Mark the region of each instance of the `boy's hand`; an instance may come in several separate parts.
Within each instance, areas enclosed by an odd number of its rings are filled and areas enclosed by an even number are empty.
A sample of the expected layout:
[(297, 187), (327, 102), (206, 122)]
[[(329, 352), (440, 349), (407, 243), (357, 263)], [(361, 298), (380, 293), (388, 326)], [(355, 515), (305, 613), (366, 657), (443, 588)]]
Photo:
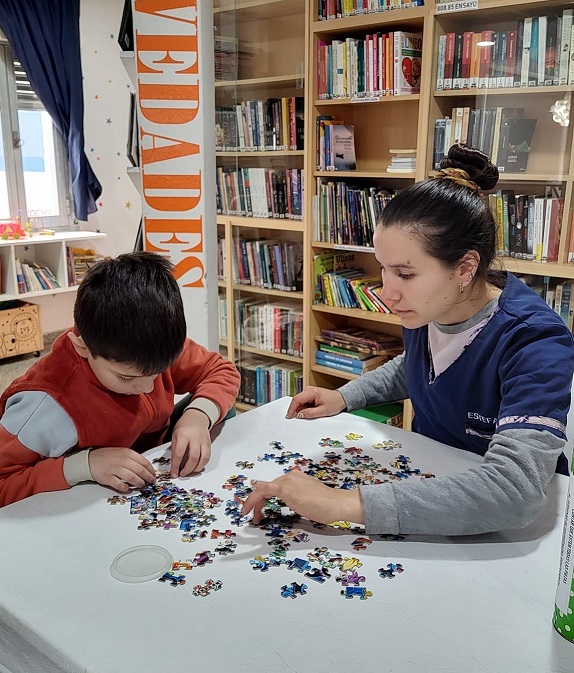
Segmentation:
[(185, 411), (180, 419), (174, 427), (172, 435), (171, 458), (171, 477), (186, 476), (192, 473), (201, 471), (211, 457), (211, 440), (209, 432), (209, 419), (203, 412), (192, 408)]
[(148, 484), (155, 483), (155, 471), (150, 462), (140, 454), (128, 448), (118, 447), (104, 447), (106, 448), (92, 449), (89, 453), (89, 466), (93, 479), (99, 484), (109, 486), (121, 492), (127, 492), (132, 487), (141, 488)]
[(336, 415), (345, 409), (346, 405), (341, 393), (335, 390), (330, 390), (318, 387), (308, 386), (300, 393), (293, 398), (286, 414), (287, 419), (295, 418), (310, 419)]
[(242, 514), (247, 514), (253, 509), (253, 523), (258, 524), (262, 518), (262, 508), (270, 498), (277, 497), (281, 500), (292, 510), (298, 514), (314, 521), (326, 524), (341, 520), (350, 521), (357, 523), (363, 522), (364, 516), (361, 498), (358, 489), (349, 490), (333, 489), (322, 483), (317, 479), (298, 470), (294, 469), (288, 473), (270, 482), (260, 481), (252, 482), (254, 489), (243, 504)]

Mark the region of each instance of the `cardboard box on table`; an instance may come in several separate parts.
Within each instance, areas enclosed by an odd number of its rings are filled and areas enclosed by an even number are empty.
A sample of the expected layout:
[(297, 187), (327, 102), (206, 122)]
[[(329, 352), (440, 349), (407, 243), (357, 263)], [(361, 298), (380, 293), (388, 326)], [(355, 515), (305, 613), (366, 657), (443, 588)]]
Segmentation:
[(44, 345), (38, 305), (16, 300), (0, 302), (0, 359), (43, 350)]

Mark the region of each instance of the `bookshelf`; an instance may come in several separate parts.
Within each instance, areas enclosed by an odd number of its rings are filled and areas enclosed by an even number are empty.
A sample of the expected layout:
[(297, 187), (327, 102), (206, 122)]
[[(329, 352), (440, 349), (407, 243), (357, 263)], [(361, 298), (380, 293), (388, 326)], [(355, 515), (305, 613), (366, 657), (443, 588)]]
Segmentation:
[[(574, 161), (571, 126), (563, 126), (553, 120), (550, 108), (564, 100), (568, 105), (574, 92), (574, 70), (562, 82), (557, 64), (558, 16), (562, 21), (574, 5), (566, 0), (481, 0), (476, 11), (443, 11), (449, 4), (426, 0), (425, 6), (394, 8), (393, 11), (369, 11), (348, 16), (319, 18), (324, 6), (337, 7), (337, 3), (311, 2), (307, 69), (306, 144), (305, 165), (309, 176), (306, 184), (305, 223), (305, 383), (334, 389), (355, 376), (315, 364), (315, 340), (323, 329), (355, 326), (397, 336), (401, 335), (400, 321), (392, 315), (316, 303), (314, 258), (328, 252), (354, 253), (354, 266), (374, 275), (379, 271), (373, 257), (373, 247), (337, 240), (337, 221), (322, 226), (321, 195), (329, 194), (326, 184), (343, 184), (392, 192), (432, 175), (435, 168), (435, 128), (437, 119), (453, 118), (453, 111), (460, 108), (469, 118), (473, 109), (487, 130), (481, 130), (484, 149), (498, 161), (498, 148), (507, 146), (503, 134), (522, 128), (518, 122), (510, 122), (503, 132), (503, 125), (508, 108), (522, 110), (516, 115), (536, 122), (526, 164), (514, 165), (507, 156), (500, 174), (500, 181), (491, 194), (485, 196), (495, 211), (502, 199), (502, 190), (514, 201), (513, 219), (524, 212), (524, 202), (534, 210), (544, 201), (544, 209), (553, 199), (564, 205), (562, 217), (551, 211), (554, 261), (536, 261), (536, 237), (528, 239), (528, 220), (523, 220), (526, 236), (521, 240), (513, 229), (513, 250), (500, 244), (499, 266), (519, 275), (529, 275), (529, 283), (536, 285), (539, 278), (545, 289), (552, 289), (562, 281), (574, 280), (574, 232), (572, 232)], [(422, 35), (420, 89), (409, 94), (387, 95), (371, 91), (362, 97), (354, 93), (346, 95), (331, 82), (336, 97), (329, 98), (321, 70), (324, 67), (322, 45), (330, 45), (331, 53), (337, 53), (333, 44), (363, 39), (368, 45), (367, 36), (407, 31)], [(318, 171), (316, 159), (320, 141), (317, 118), (329, 116), (355, 128), (356, 171)], [(522, 70), (516, 80), (512, 64), (512, 41), (525, 22), (546, 28), (547, 43), (537, 48), (544, 67), (536, 67), (536, 83), (520, 87)], [(416, 149), (416, 169), (395, 174), (387, 170), (390, 148)], [(440, 60), (447, 41), (454, 53), (453, 74), (460, 78), (456, 89), (445, 87)], [(488, 76), (481, 89), (480, 80), (471, 88), (471, 75), (480, 75), (480, 54), (491, 54), (482, 76)], [(467, 34), (481, 33), (475, 42), (495, 43), (473, 47), (479, 55), (477, 72), (471, 71), (473, 41)], [(348, 88), (354, 74), (348, 49), (342, 62), (351, 78), (344, 79)], [(500, 218), (501, 230), (518, 220)], [(543, 230), (547, 211), (536, 211)], [(405, 426), (409, 427), (409, 405), (405, 409)]]
[[(236, 408), (243, 412), (281, 395), (292, 394), (303, 386), (303, 351), (294, 341), (302, 338), (304, 292), (302, 286), (303, 240), (306, 225), (303, 207), (303, 188), (305, 153), (302, 141), (303, 98), (305, 94), (306, 38), (309, 28), (308, 3), (304, 0), (214, 0), (217, 203), (219, 320), (221, 353), (235, 362), (242, 375), (242, 387)], [(302, 269), (300, 274), (290, 273), (297, 265)]]
[[(358, 242), (353, 235), (362, 216), (350, 217), (351, 227), (342, 234), (328, 219), (323, 204), (331, 201), (343, 188), (347, 204), (355, 198), (367, 204), (368, 190), (373, 189), (380, 195), (389, 195), (423, 177), (424, 161), (421, 150), (425, 142), (428, 128), (428, 103), (430, 96), (430, 73), (424, 67), (428, 59), (428, 44), (431, 40), (433, 19), (427, 6), (400, 7), (391, 11), (373, 12), (318, 20), (323, 2), (316, 0), (312, 3), (309, 39), (309, 57), (307, 84), (306, 137), (310, 139), (307, 144), (306, 163), (309, 176), (306, 187), (306, 221), (310, 223), (305, 232), (305, 383), (334, 389), (355, 378), (355, 374), (320, 365), (315, 363), (316, 339), (323, 330), (351, 327), (366, 329), (397, 337), (401, 336), (400, 320), (392, 314), (328, 305), (315, 296), (316, 272), (314, 258), (330, 253), (355, 256), (351, 266), (363, 269), (367, 276), (380, 276), (380, 270), (373, 255), (372, 231)], [(319, 141), (317, 125), (319, 118), (329, 118), (354, 127), (356, 170), (318, 170), (316, 159)], [(381, 53), (392, 62), (393, 34), (398, 31), (419, 34), (422, 38), (420, 87), (409, 93), (399, 93), (383, 64)], [(397, 173), (388, 170), (391, 148), (418, 149), (416, 169)], [(329, 97), (329, 58), (343, 63), (344, 83)], [(378, 50), (378, 58), (372, 54), (369, 68), (360, 65), (363, 47), (368, 55), (370, 50)], [(365, 86), (360, 87), (360, 75), (354, 76), (360, 66), (365, 70)], [(380, 35), (388, 36), (391, 51), (387, 51)], [(409, 415), (405, 412), (405, 427), (409, 427)], [(370, 71), (372, 80), (368, 88)]]
[[(429, 113), (429, 136), (425, 148), (427, 173), (433, 170), (435, 140), (432, 131), (437, 119), (452, 117), (456, 109), (469, 110), (483, 135), (479, 140), (501, 170), (499, 183), (488, 197), (503, 235), (499, 246), (499, 266), (517, 274), (530, 276), (529, 283), (540, 287), (551, 304), (556, 284), (574, 278), (574, 264), (568, 262), (571, 247), (574, 170), (572, 148), (572, 125), (560, 125), (560, 117), (554, 119), (550, 109), (562, 101), (569, 105), (574, 91), (574, 75), (571, 26), (574, 6), (567, 1), (483, 0), (476, 11), (457, 13), (444, 13), (433, 7), (433, 45)], [(508, 134), (513, 134), (510, 143), (530, 142), (530, 152), (521, 156), (520, 170), (516, 170), (513, 155), (506, 153)], [(467, 39), (470, 46), (470, 64), (457, 70), (457, 60), (465, 50)], [(478, 88), (467, 88), (464, 74), (478, 77)], [(454, 59), (451, 88), (445, 85), (449, 75), (449, 61)], [(536, 120), (532, 137), (527, 125), (529, 119)], [(549, 229), (549, 250), (541, 237)], [(454, 54), (448, 55), (448, 47), (454, 43)], [(551, 211), (558, 201), (561, 208)]]
[[(17, 239), (0, 240), (0, 254), (1, 282), (0, 301), (38, 298), (44, 296), (74, 292), (78, 289), (68, 266), (68, 247), (84, 247), (87, 243), (90, 247), (92, 240), (105, 237), (106, 234), (88, 231), (67, 231), (54, 233), (50, 235), (33, 235), (29, 237)], [(53, 278), (43, 279), (50, 287), (40, 289), (36, 283), (36, 290), (29, 279), (22, 284), (18, 262), (30, 265), (49, 269)]]

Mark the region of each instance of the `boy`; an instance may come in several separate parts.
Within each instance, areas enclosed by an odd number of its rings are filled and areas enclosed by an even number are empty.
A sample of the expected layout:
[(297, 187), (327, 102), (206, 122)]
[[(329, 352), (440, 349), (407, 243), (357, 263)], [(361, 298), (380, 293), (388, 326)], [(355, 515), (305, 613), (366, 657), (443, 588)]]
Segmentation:
[(238, 391), (240, 377), (234, 365), (187, 338), (182, 298), (168, 261), (157, 254), (140, 252), (103, 260), (91, 269), (79, 287), (74, 309), (75, 326), (56, 339), (51, 351), (8, 387), (0, 399), (0, 507), (40, 492), (66, 489), (83, 481), (94, 481), (123, 492), (155, 482), (154, 468), (140, 453), (163, 442), (174, 407), (174, 394), (190, 393), (190, 403), (172, 428), (172, 476), (185, 476), (202, 469), (210, 457), (210, 428), (224, 417), (232, 407)]

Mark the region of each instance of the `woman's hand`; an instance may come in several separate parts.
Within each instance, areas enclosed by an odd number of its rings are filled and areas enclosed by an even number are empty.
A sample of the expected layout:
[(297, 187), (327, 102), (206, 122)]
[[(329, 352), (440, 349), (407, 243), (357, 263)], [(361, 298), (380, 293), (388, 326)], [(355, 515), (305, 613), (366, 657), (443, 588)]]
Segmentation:
[(341, 393), (335, 390), (330, 390), (318, 387), (308, 386), (300, 393), (293, 398), (288, 409), (286, 416), (287, 419), (295, 418), (308, 419), (312, 419), (335, 415), (346, 409), (346, 405)]
[(261, 481), (253, 482), (254, 490), (248, 497), (243, 506), (242, 513), (246, 514), (253, 510), (253, 521), (256, 525), (263, 518), (261, 509), (271, 497), (278, 497), (294, 512), (311, 520), (325, 524), (341, 520), (351, 521), (357, 523), (362, 523), (364, 519), (361, 497), (358, 489), (348, 490), (335, 489), (327, 486), (315, 478), (305, 474), (299, 470), (294, 469), (285, 475), (269, 482)]

